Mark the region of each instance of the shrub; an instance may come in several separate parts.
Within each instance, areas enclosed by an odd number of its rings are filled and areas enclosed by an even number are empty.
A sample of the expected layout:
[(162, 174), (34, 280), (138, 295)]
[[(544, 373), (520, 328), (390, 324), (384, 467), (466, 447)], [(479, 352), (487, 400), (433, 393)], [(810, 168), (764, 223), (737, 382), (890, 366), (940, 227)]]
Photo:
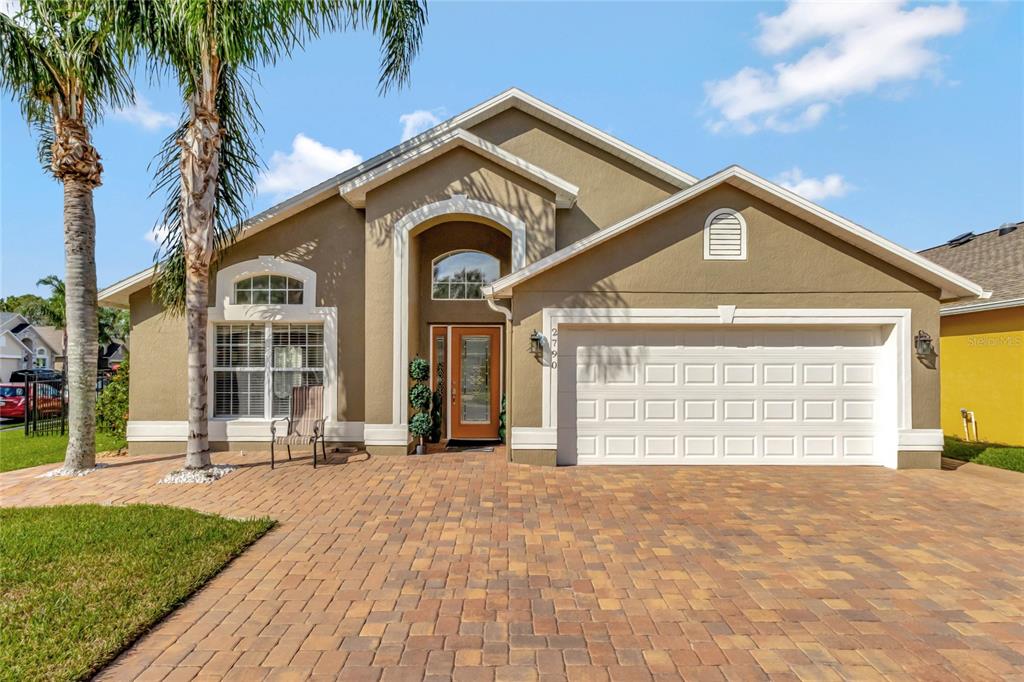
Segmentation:
[(422, 383), (418, 383), (411, 388), (409, 392), (409, 400), (412, 407), (419, 411), (425, 411), (429, 409), (431, 401), (432, 393), (428, 385)]
[(96, 424), (97, 428), (120, 438), (125, 438), (129, 407), (129, 365), (127, 357), (114, 374), (110, 383), (105, 387), (97, 398), (96, 411)]
[(430, 414), (432, 423), (428, 441), (432, 443), (436, 443), (440, 442), (441, 434), (443, 393), (440, 387), (433, 392), (431, 410)]
[(429, 414), (425, 412), (419, 412), (412, 416), (409, 425), (410, 433), (417, 438), (422, 438), (429, 434), (431, 427), (431, 419)]
[(409, 375), (412, 380), (419, 382), (426, 381), (430, 375), (430, 369), (428, 361), (422, 358), (418, 357), (410, 361), (409, 368)]

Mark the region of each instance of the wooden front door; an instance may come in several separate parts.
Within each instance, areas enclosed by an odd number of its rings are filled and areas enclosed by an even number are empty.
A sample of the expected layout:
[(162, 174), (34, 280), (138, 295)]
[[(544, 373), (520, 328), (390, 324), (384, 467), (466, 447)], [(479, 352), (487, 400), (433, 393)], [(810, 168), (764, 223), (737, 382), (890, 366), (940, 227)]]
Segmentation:
[(496, 327), (451, 327), (451, 423), (450, 439), (498, 439), (500, 403), (501, 339), (501, 329)]

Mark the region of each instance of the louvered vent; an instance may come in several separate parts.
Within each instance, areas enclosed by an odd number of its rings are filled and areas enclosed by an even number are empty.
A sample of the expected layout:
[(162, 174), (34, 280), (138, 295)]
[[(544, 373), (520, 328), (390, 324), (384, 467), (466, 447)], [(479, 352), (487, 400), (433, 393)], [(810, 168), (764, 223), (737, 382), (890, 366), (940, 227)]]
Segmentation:
[(708, 219), (705, 230), (705, 259), (744, 259), (746, 255), (746, 227), (741, 217), (736, 212), (726, 210), (714, 212)]

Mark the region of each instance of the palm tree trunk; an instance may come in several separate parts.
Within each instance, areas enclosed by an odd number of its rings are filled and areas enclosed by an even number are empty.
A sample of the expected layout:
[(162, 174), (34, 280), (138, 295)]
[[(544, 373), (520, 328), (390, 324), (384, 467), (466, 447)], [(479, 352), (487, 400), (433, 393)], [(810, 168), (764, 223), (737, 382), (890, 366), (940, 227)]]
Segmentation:
[(208, 437), (208, 378), (207, 355), (208, 291), (209, 277), (208, 273), (192, 273), (190, 270), (186, 280), (186, 312), (188, 343), (188, 438), (186, 460), (186, 468), (191, 469), (205, 468), (211, 465)]
[(66, 177), (64, 183), (65, 278), (66, 284), (66, 335), (65, 366), (68, 385), (69, 412), (68, 417), (69, 438), (65, 459), (64, 470), (79, 470), (95, 467), (95, 421), (98, 314), (95, 256), (95, 239), (96, 227), (93, 206), (93, 184), (80, 178)]
[(182, 140), (181, 172), (182, 230), (184, 242), (186, 287), (186, 313), (188, 340), (188, 434), (186, 469), (207, 468), (211, 463), (208, 438), (208, 380), (207, 349), (209, 272), (213, 253), (214, 221), (221, 135), (219, 120), (212, 105), (206, 106), (198, 95), (193, 101), (191, 122)]

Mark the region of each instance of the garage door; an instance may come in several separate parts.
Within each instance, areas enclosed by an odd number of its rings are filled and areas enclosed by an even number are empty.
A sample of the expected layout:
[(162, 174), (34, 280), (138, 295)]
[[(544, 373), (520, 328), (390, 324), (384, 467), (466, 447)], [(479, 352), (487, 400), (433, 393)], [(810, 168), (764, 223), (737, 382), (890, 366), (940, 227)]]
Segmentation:
[(711, 328), (663, 330), (596, 329), (567, 331), (561, 340), (558, 374), (559, 463), (598, 464), (880, 464), (886, 449), (894, 447), (893, 373), (882, 350), (883, 329), (876, 328)]

